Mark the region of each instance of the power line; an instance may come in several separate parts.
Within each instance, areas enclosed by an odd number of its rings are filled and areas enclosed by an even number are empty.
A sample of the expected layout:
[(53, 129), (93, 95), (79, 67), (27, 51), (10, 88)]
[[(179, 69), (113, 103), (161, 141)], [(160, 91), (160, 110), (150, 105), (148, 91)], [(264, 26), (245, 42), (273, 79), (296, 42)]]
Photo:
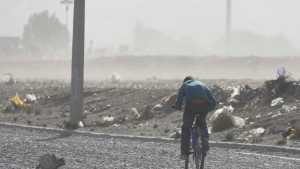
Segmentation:
[(231, 55), (231, 37), (232, 29), (231, 31), (232, 27), (232, 0), (227, 0), (226, 3), (226, 36), (225, 34), (226, 40), (226, 52), (227, 56)]

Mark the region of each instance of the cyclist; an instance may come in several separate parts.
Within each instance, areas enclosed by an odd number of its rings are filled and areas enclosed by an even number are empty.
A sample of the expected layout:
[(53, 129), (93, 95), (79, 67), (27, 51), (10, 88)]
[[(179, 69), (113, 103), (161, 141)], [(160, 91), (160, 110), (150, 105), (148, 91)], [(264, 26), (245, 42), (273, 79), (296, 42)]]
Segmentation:
[(176, 103), (173, 107), (181, 111), (183, 102), (185, 103), (185, 106), (183, 116), (183, 121), (181, 139), (181, 154), (180, 158), (184, 160), (189, 157), (188, 156), (190, 145), (191, 130), (194, 121), (196, 117), (195, 125), (200, 128), (200, 132), (202, 147), (203, 152), (206, 153), (209, 149), (209, 135), (206, 120), (207, 113), (215, 109), (216, 105), (216, 101), (215, 99), (206, 85), (199, 81), (194, 79), (192, 76), (185, 77), (182, 85), (178, 92), (177, 97)]

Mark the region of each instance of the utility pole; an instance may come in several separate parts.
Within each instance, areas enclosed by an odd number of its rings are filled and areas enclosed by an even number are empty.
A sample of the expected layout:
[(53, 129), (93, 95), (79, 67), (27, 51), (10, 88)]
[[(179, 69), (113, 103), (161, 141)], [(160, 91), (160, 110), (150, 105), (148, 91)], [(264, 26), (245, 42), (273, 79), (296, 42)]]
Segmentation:
[(65, 24), (68, 29), (69, 27), (69, 8), (72, 3), (73, 5), (73, 1), (71, 0), (61, 0), (61, 2), (60, 3), (65, 6)]
[(82, 120), (83, 104), (83, 95), (84, 73), (84, 55), (85, 33), (85, 0), (75, 0), (74, 7), (73, 31), (73, 35), (72, 56), (72, 66), (71, 89), (71, 106), (70, 127), (74, 127), (74, 128), (78, 127), (78, 123)]
[(232, 0), (225, 0), (227, 1), (226, 4), (226, 36), (225, 34), (226, 40), (226, 55), (229, 56), (231, 55), (231, 37), (232, 29), (231, 31), (232, 27), (231, 29), (232, 21)]

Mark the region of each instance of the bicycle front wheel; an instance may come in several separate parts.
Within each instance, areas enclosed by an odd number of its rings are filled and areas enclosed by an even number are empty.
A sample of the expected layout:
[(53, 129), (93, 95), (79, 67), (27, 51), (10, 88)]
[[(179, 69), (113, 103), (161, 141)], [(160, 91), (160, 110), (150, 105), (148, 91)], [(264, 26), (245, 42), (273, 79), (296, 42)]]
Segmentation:
[(193, 161), (195, 168), (196, 169), (201, 169), (201, 165), (202, 161), (200, 160), (202, 160), (202, 156), (201, 152), (194, 152), (193, 157)]

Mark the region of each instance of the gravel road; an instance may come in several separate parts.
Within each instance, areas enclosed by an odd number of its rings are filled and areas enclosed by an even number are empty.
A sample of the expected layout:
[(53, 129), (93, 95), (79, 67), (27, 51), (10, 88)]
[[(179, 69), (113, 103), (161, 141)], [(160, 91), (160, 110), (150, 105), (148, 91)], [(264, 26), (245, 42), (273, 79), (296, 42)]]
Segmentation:
[[(128, 169), (176, 169), (183, 168), (183, 162), (179, 160), (179, 144), (173, 143), (161, 143), (147, 142), (135, 140), (123, 139), (91, 137), (86, 136), (62, 134), (53, 132), (6, 127), (1, 126), (0, 131), (0, 169), (28, 169), (35, 168), (39, 157), (47, 152), (54, 153), (59, 157), (64, 157), (66, 161), (66, 165), (60, 168), (69, 169)], [(267, 153), (257, 152), (245, 150), (212, 147), (207, 159), (207, 169), (300, 169), (300, 154)]]

